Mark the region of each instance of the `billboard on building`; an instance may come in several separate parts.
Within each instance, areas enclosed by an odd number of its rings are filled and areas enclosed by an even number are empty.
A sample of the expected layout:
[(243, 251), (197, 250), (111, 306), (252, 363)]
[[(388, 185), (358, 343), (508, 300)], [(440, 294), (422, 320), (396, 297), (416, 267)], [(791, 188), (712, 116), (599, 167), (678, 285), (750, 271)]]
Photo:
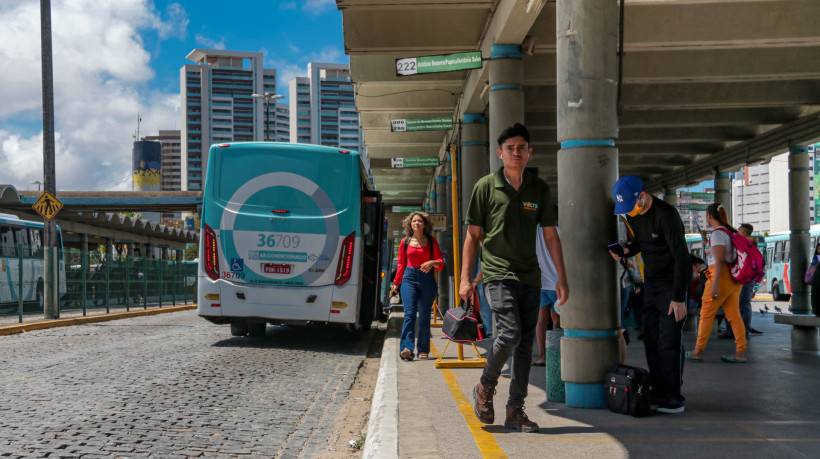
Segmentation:
[(161, 187), (161, 143), (154, 141), (135, 141), (133, 145), (132, 155), (133, 191), (160, 191)]

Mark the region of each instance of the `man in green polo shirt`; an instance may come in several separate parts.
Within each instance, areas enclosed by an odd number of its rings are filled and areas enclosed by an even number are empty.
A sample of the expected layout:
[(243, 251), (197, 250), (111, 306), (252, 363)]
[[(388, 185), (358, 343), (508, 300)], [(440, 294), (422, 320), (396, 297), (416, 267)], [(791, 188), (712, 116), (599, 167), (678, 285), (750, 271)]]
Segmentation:
[(505, 167), (479, 180), (473, 190), (466, 217), (468, 227), (463, 250), (463, 259), (459, 292), (465, 301), (473, 295), (470, 272), (482, 231), (484, 236), (481, 260), (485, 295), (495, 318), (495, 340), (487, 356), (487, 362), (479, 383), (474, 389), (474, 410), (479, 420), (487, 424), (494, 423), (493, 395), (502, 369), (512, 353), (510, 392), (506, 407), (505, 428), (527, 432), (536, 432), (540, 428), (524, 414), (524, 402), (527, 392), (533, 345), (539, 310), (541, 286), (540, 271), (536, 251), (536, 225), (541, 225), (548, 250), (557, 270), (559, 279), (556, 288), (559, 305), (565, 304), (569, 294), (564, 267), (561, 243), (556, 228), (556, 219), (548, 185), (536, 175), (524, 172), (532, 150), (529, 146), (529, 133), (525, 126), (517, 123), (502, 132), (497, 140), (500, 147), (497, 152)]

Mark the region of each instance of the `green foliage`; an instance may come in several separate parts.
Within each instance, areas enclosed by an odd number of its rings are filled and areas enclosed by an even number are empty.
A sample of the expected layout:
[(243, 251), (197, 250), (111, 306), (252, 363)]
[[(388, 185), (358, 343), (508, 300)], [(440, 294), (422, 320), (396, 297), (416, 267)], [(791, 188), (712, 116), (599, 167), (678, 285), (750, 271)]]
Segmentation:
[(199, 252), (198, 244), (189, 244), (186, 248), (184, 252), (184, 261), (191, 261), (195, 260), (198, 256), (198, 250)]

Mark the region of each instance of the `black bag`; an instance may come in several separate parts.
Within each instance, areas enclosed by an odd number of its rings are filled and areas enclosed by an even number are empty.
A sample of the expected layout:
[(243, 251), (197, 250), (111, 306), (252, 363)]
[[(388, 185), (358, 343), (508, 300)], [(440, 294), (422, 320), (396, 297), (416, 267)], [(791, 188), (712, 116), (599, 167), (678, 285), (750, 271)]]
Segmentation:
[(649, 415), (651, 411), (650, 404), (650, 376), (648, 371), (644, 369), (618, 364), (605, 376), (606, 406), (612, 411), (623, 414), (627, 414), (637, 417)]
[(459, 342), (475, 342), (479, 334), (478, 329), (479, 325), (479, 321), (476, 316), (471, 302), (462, 302), (459, 307), (448, 309), (444, 316), (442, 328), (442, 332), (450, 341)]

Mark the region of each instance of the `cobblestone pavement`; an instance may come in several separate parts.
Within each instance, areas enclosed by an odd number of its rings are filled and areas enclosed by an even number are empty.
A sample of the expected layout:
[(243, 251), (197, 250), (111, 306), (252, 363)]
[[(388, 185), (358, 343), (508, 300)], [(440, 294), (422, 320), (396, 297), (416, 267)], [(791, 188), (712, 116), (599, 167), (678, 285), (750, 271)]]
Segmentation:
[(268, 327), (265, 338), (231, 337), (228, 326), (215, 326), (196, 316), (195, 310), (109, 322), (35, 331), (0, 338), (0, 457), (96, 458), (100, 457), (157, 458), (194, 457), (318, 457), (324, 451), (335, 419), (367, 351), (368, 339), (353, 343), (342, 332), (326, 327)]

